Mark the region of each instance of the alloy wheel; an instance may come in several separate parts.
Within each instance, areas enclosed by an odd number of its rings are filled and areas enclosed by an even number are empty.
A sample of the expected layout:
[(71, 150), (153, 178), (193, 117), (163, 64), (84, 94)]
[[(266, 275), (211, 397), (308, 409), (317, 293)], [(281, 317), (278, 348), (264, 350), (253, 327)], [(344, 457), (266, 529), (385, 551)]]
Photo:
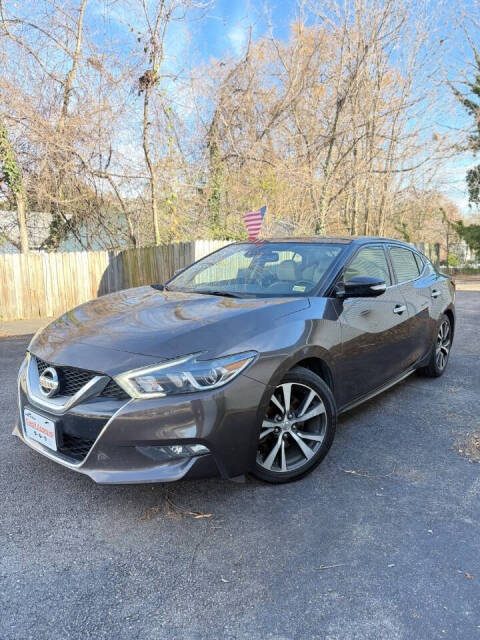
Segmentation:
[(445, 367), (448, 359), (451, 343), (451, 330), (449, 320), (443, 320), (439, 328), (436, 344), (436, 350), (435, 359), (437, 367), (441, 372)]
[(292, 382), (287, 382), (277, 386), (272, 396), (264, 419), (259, 437), (256, 463), (268, 471), (280, 473), (287, 473), (307, 465), (320, 449), (325, 438), (327, 423), (327, 416), (324, 404), (317, 391), (305, 384)]

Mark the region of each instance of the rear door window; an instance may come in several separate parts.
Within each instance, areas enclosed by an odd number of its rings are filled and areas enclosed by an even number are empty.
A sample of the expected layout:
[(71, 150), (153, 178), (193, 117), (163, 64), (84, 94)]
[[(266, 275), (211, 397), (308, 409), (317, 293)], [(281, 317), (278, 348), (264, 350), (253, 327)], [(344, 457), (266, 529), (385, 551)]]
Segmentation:
[(418, 278), (420, 271), (415, 257), (415, 253), (406, 248), (398, 247), (390, 247), (390, 254), (393, 267), (398, 283), (409, 281)]
[(424, 262), (420, 255), (415, 253), (414, 254), (415, 260), (416, 260), (419, 271), (419, 273), (422, 273), (424, 266)]
[(387, 261), (383, 247), (369, 247), (367, 246), (359, 250), (346, 269), (344, 273), (344, 281), (346, 282), (356, 276), (369, 276), (378, 278), (385, 281), (387, 286), (391, 285), (390, 275)]

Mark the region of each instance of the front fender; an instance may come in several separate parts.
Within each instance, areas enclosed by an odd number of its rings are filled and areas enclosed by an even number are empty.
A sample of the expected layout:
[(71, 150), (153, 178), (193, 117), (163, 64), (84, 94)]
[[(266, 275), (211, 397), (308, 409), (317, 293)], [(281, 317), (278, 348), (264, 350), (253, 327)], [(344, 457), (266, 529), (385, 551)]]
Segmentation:
[(263, 349), (259, 358), (251, 368), (244, 374), (270, 387), (278, 385), (286, 372), (303, 360), (313, 358), (320, 359), (329, 370), (334, 387), (342, 349), (340, 324), (335, 313), (330, 300), (321, 298), (313, 299), (309, 308), (291, 316), (279, 326), (271, 329), (268, 333), (268, 340), (265, 340), (265, 332), (262, 336), (262, 343), (268, 345), (267, 349)]

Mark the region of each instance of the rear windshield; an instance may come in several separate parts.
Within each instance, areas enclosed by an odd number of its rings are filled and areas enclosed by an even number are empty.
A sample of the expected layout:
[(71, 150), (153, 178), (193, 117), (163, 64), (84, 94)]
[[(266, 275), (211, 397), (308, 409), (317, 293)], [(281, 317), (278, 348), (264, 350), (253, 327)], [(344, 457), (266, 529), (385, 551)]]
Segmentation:
[(167, 290), (236, 295), (240, 297), (303, 296), (313, 291), (333, 262), (344, 249), (345, 245), (331, 243), (272, 243), (258, 244), (246, 243), (230, 245), (208, 256), (189, 267), (168, 283)]

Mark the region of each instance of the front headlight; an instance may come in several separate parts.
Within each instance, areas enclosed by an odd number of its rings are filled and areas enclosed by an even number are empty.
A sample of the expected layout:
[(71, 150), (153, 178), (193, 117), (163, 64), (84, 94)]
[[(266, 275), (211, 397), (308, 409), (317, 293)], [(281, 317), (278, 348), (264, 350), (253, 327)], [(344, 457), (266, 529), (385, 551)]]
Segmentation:
[(257, 357), (257, 352), (251, 351), (243, 353), (211, 360), (198, 360), (198, 354), (146, 368), (137, 369), (116, 376), (115, 381), (128, 393), (135, 398), (148, 398), (189, 393), (221, 387), (230, 381), (243, 371)]

